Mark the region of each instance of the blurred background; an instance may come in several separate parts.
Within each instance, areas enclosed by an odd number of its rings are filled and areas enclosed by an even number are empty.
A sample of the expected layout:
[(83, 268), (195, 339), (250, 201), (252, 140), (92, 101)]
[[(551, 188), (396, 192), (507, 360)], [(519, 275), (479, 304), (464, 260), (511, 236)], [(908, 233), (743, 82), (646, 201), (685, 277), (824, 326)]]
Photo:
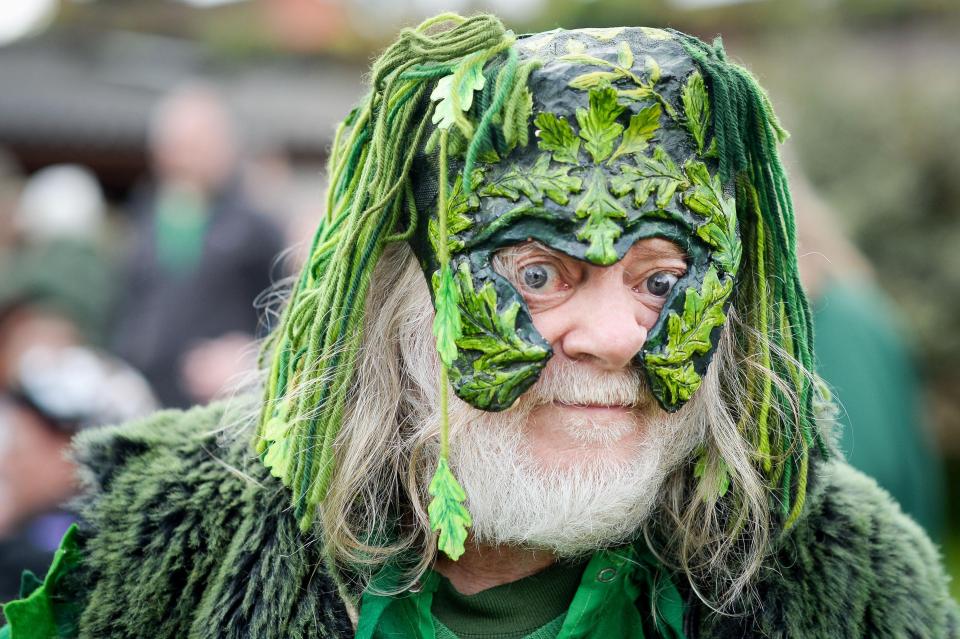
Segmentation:
[(851, 461), (888, 489), (943, 548), (960, 598), (960, 73), (960, 3), (950, 0), (304, 0), (19, 0), (0, 11), (0, 433), (0, 602), (16, 597), (21, 567), (42, 573), (72, 515), (61, 504), (77, 489), (64, 451), (72, 434), (83, 428), (130, 419), (157, 409), (204, 403), (225, 392), (253, 366), (256, 338), (269, 328), (258, 310), (270, 299), (261, 292), (290, 273), (322, 210), (323, 168), (335, 125), (360, 97), (368, 64), (400, 29), (441, 11), (493, 11), (518, 33), (561, 27), (630, 25), (671, 26), (710, 39), (722, 33), (728, 54), (758, 75), (792, 137), (785, 148), (800, 220), (801, 269), (814, 306), (820, 367), (841, 405), (842, 445)]

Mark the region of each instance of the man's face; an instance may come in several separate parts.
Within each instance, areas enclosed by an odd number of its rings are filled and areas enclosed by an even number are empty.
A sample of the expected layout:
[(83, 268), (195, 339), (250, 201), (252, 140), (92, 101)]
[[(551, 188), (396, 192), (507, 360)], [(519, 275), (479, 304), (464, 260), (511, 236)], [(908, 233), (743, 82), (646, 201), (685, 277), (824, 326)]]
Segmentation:
[[(495, 259), (495, 267), (523, 296), (538, 332), (549, 342), (555, 354), (546, 367), (565, 369), (567, 375), (584, 378), (580, 383), (568, 380), (574, 388), (540, 391), (539, 396), (561, 396), (532, 406), (526, 427), (531, 452), (543, 467), (560, 469), (584, 463), (584, 459), (598, 453), (612, 460), (628, 460), (647, 435), (644, 425), (653, 410), (658, 410), (635, 367), (635, 358), (659, 317), (664, 304), (675, 283), (685, 274), (687, 267), (682, 249), (667, 240), (652, 238), (637, 241), (620, 261), (606, 267), (597, 266), (532, 242), (502, 250)], [(590, 377), (624, 380), (622, 391), (601, 390), (597, 395), (588, 392)], [(548, 386), (554, 376), (548, 371), (542, 386)]]
[(493, 260), (494, 268), (522, 294), (536, 328), (555, 351), (536, 383), (509, 408), (499, 412), (479, 410), (453, 396), (450, 403), (451, 463), (467, 494), (474, 523), (472, 534), (478, 542), (516, 544), (545, 548), (562, 555), (574, 555), (631, 538), (655, 506), (666, 476), (702, 441), (698, 402), (674, 414), (661, 410), (634, 358), (656, 321), (674, 283), (682, 277), (687, 267), (684, 254), (675, 244), (657, 237), (637, 241), (621, 260), (607, 267), (595, 266), (531, 241), (500, 250)]

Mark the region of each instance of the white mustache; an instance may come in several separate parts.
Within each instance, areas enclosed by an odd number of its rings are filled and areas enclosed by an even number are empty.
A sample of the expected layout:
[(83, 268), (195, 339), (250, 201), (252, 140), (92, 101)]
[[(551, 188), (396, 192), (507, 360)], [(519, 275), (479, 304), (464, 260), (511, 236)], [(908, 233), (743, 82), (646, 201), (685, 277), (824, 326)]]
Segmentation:
[(530, 403), (543, 404), (555, 402), (563, 404), (589, 404), (611, 406), (621, 406), (638, 408), (646, 406), (651, 399), (646, 380), (642, 372), (638, 368), (625, 369), (621, 371), (603, 371), (587, 365), (567, 360), (554, 359), (549, 362), (538, 380), (527, 393)]

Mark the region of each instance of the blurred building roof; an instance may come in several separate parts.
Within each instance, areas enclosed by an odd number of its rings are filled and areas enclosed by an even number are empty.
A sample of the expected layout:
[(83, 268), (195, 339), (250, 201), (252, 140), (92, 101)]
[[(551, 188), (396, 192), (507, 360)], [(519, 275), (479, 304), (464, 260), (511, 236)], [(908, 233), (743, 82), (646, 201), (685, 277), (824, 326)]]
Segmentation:
[(188, 40), (129, 32), (73, 33), (57, 32), (0, 49), (0, 122), (0, 146), (11, 149), (29, 169), (56, 161), (75, 161), (93, 166), (100, 173), (142, 171), (148, 120), (156, 102), (168, 91), (186, 82), (200, 81), (217, 86), (238, 119), (240, 129), (255, 148), (278, 149), (293, 156), (322, 157), (332, 137), (334, 124), (346, 115), (363, 92), (358, 71), (319, 57), (276, 57), (241, 63), (212, 59), (205, 49)]

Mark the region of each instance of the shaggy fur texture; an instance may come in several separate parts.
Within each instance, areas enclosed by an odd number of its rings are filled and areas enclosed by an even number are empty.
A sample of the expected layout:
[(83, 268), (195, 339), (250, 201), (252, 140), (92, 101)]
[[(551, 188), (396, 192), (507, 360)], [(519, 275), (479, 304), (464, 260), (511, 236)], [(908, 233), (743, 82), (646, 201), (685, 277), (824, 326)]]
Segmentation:
[[(211, 432), (222, 423), (222, 405), (186, 412), (168, 411), (136, 424), (86, 433), (78, 441), (77, 457), (87, 470), (88, 492), (82, 503), (85, 567), (79, 577), (87, 594), (79, 637), (233, 638), (254, 637), (260, 639), (352, 636), (351, 623), (335, 584), (326, 576), (316, 540), (299, 534), (285, 488), (265, 471), (242, 440), (222, 448)], [(817, 482), (807, 502), (807, 512), (782, 543), (758, 584), (759, 612), (748, 616), (717, 616), (690, 595), (686, 624), (690, 638), (791, 637), (957, 637), (960, 632), (960, 611), (950, 598), (938, 553), (926, 536), (873, 481), (839, 461), (817, 467)]]

